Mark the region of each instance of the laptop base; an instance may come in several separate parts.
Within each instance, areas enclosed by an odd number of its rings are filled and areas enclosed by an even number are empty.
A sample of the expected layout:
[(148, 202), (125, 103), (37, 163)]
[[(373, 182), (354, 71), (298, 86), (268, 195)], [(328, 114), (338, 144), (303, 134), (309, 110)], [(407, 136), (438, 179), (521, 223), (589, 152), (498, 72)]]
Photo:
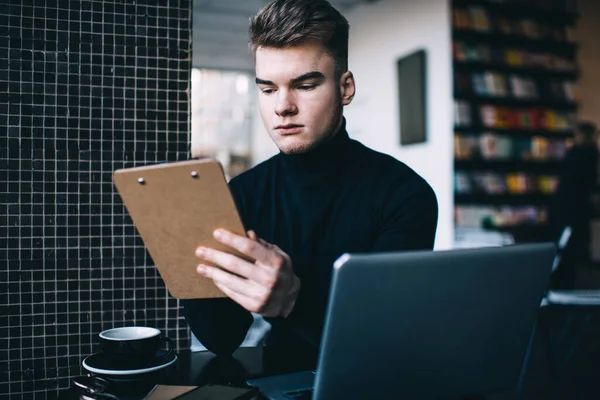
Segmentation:
[(315, 371), (303, 371), (299, 372), (254, 379), (248, 380), (247, 384), (251, 386), (256, 387), (269, 399), (274, 400), (289, 400), (295, 397), (291, 394), (287, 394), (285, 393), (312, 389), (314, 385), (315, 375)]

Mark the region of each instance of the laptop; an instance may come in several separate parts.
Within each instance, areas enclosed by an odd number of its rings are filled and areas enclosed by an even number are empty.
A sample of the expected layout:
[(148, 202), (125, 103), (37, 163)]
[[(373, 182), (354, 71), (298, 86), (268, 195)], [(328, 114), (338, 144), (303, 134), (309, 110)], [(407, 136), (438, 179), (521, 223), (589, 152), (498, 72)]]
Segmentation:
[(256, 387), (270, 399), (330, 399), (353, 398), (365, 399), (408, 398), (413, 399), (458, 398), (502, 391), (516, 387), (542, 299), (546, 291), (556, 249), (552, 242), (498, 247), (441, 251), (420, 251), (341, 255), (334, 263), (331, 290), (316, 371), (308, 371), (249, 380), (248, 384)]

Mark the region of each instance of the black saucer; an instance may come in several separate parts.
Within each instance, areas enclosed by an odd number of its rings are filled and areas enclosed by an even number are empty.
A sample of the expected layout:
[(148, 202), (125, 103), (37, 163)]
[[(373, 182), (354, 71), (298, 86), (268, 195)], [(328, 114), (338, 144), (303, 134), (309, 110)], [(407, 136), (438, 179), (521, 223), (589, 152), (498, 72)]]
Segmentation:
[(133, 377), (139, 375), (151, 373), (162, 369), (172, 364), (178, 359), (175, 352), (165, 357), (165, 351), (158, 351), (154, 358), (149, 359), (145, 359), (127, 356), (112, 354), (100, 353), (94, 354), (85, 358), (82, 363), (83, 366), (87, 371), (105, 376), (124, 377), (128, 376)]

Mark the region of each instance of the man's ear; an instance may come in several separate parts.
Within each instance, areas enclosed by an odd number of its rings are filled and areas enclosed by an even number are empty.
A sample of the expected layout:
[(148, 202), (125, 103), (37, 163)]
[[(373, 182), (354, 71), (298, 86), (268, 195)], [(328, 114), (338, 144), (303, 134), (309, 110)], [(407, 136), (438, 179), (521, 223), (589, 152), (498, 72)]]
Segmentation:
[(354, 77), (351, 71), (347, 71), (342, 74), (340, 81), (340, 87), (341, 93), (342, 105), (346, 105), (350, 104), (355, 95), (356, 89)]

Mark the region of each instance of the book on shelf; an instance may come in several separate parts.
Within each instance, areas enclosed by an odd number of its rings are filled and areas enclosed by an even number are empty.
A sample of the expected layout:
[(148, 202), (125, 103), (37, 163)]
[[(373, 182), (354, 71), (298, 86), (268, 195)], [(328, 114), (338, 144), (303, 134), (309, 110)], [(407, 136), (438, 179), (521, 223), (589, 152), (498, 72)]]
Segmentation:
[(473, 91), (471, 83), (473, 79), (470, 79), (470, 75), (466, 73), (455, 73), (454, 76), (454, 86), (456, 91), (460, 93), (468, 93)]
[(506, 173), (493, 171), (455, 171), (455, 193), (459, 195), (472, 194), (480, 194), (492, 196), (497, 195), (514, 195), (537, 194), (545, 195), (554, 193), (557, 187), (558, 181), (556, 176), (544, 174), (540, 175), (523, 171)]
[(454, 103), (454, 121), (457, 126), (469, 126), (473, 124), (471, 112), (471, 107), (470, 103), (465, 101), (455, 100)]
[(490, 172), (480, 172), (478, 173), (471, 173), (469, 177), (472, 183), (475, 190), (482, 190), (486, 194), (494, 195), (497, 194), (505, 194), (507, 190), (507, 182), (505, 178), (501, 174)]
[(510, 85), (512, 94), (515, 98), (528, 99), (536, 99), (539, 97), (537, 88), (534, 80), (525, 78), (512, 74), (511, 73), (510, 78)]
[(573, 141), (569, 139), (553, 139), (540, 136), (524, 137), (511, 137), (507, 135), (487, 132), (483, 132), (477, 135), (471, 134), (454, 134), (454, 157), (458, 160), (497, 160), (546, 161), (554, 161), (562, 159), (567, 149)]
[(551, 194), (556, 192), (558, 185), (558, 178), (555, 176), (546, 175), (538, 176), (538, 186), (541, 193), (547, 194)]
[(453, 10), (453, 28), (458, 30), (500, 34), (509, 37), (521, 37), (534, 40), (544, 39), (561, 42), (565, 42), (567, 39), (564, 30), (561, 26), (557, 26), (551, 23), (545, 23), (529, 17), (514, 17), (509, 18), (502, 15), (494, 15), (487, 8), (480, 6), (469, 6), (467, 7), (455, 7)]
[(454, 177), (454, 183), (455, 193), (471, 193), (473, 190), (470, 179), (467, 173), (461, 172), (455, 172)]
[(496, 21), (496, 25), (497, 31), (505, 35), (511, 35), (513, 31), (512, 22), (509, 18), (499, 17)]
[(491, 223), (493, 227), (504, 228), (528, 226), (542, 226), (547, 223), (548, 215), (546, 208), (537, 206), (525, 206), (517, 207), (511, 206), (495, 207), (483, 205), (456, 205), (454, 211), (455, 227), (482, 227), (487, 223)]
[(521, 34), (526, 37), (533, 39), (539, 39), (544, 36), (552, 36), (544, 33), (544, 29), (546, 27), (539, 24), (535, 21), (527, 19), (520, 19), (517, 23), (520, 27), (518, 34)]
[(478, 141), (476, 136), (472, 135), (463, 135), (455, 134), (453, 142), (454, 144), (454, 156), (455, 160), (460, 160), (479, 159), (479, 154)]
[(486, 159), (509, 158), (512, 156), (512, 142), (510, 138), (503, 136), (490, 133), (485, 133), (480, 136), (478, 150), (482, 158)]
[(576, 116), (574, 112), (562, 112), (550, 109), (540, 108), (521, 108), (517, 109), (486, 104), (479, 106), (480, 119), (483, 126), (490, 128), (513, 129), (524, 129), (554, 131), (568, 131), (573, 129), (576, 120)]
[(488, 95), (488, 91), (487, 84), (485, 80), (484, 74), (473, 74), (472, 77), (472, 83), (473, 93), (478, 94), (476, 95), (484, 96)]
[(545, 51), (533, 51), (515, 48), (511, 46), (493, 45), (481, 43), (474, 44), (465, 42), (460, 40), (453, 40), (453, 57), (455, 62), (490, 64), (491, 69), (495, 65), (518, 68), (538, 69), (547, 71), (570, 72), (576, 72), (576, 67), (575, 62), (567, 57)]
[(468, 7), (469, 17), (469, 24), (471, 29), (482, 32), (489, 32), (491, 29), (490, 18), (487, 11), (480, 7)]
[(471, 22), (471, 17), (466, 9), (462, 8), (457, 8), (453, 10), (453, 26), (458, 29), (470, 29), (472, 25)]
[(574, 82), (562, 79), (538, 80), (513, 73), (507, 74), (491, 71), (470, 73), (460, 72), (455, 72), (455, 90), (458, 95), (472, 96), (469, 100), (476, 101), (483, 101), (487, 98), (500, 98), (531, 101), (543, 99), (547, 102), (556, 102), (557, 106), (575, 106), (578, 99), (578, 85)]

